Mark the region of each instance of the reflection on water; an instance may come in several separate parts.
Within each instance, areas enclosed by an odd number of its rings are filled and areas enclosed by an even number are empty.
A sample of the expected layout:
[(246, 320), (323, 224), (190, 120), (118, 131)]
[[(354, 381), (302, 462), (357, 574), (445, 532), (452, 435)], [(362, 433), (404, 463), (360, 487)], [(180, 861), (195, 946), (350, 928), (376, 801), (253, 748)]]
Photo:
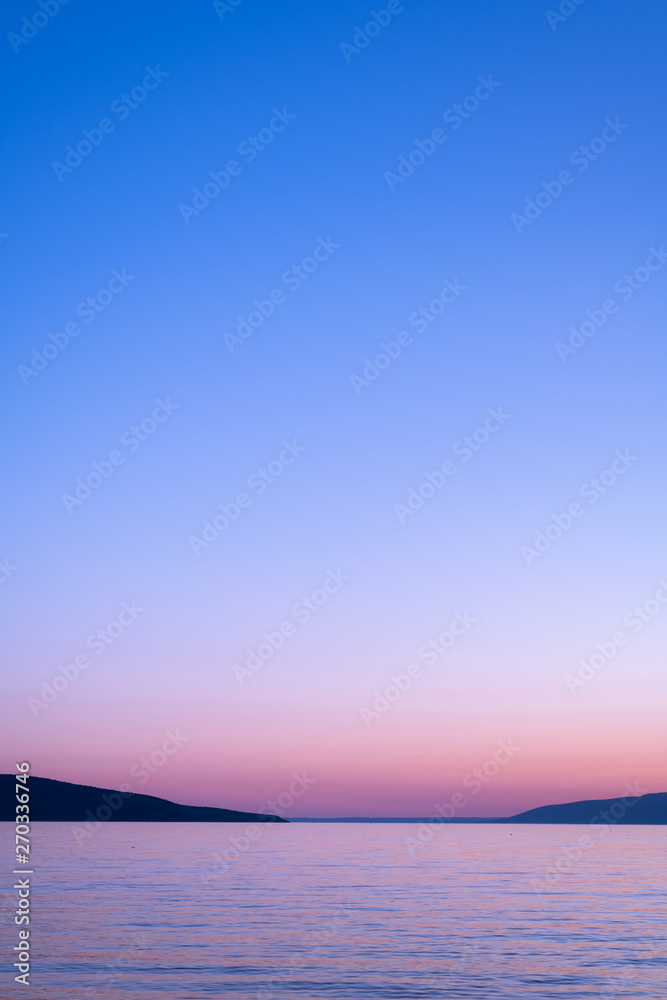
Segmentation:
[[(32, 829), (35, 868), (31, 938), (34, 948), (31, 998), (55, 1000), (203, 1000), (299, 997), (303, 1000), (388, 1000), (392, 998), (598, 998), (659, 998), (666, 994), (663, 857), (667, 834), (665, 827), (617, 827), (583, 853), (575, 846), (586, 828), (573, 826), (441, 826), (430, 841), (411, 854), (403, 838), (416, 838), (418, 828), (402, 824), (294, 824), (260, 826), (251, 837), (243, 824), (106, 824), (78, 846), (67, 823), (36, 823)], [(0, 824), (4, 857), (10, 856), (10, 824)]]

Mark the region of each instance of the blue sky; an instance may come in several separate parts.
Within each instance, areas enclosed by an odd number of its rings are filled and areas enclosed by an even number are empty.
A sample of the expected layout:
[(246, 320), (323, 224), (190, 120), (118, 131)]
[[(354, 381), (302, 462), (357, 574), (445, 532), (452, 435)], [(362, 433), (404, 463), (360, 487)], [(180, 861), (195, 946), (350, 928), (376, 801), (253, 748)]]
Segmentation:
[[(618, 780), (655, 780), (660, 617), (581, 693), (570, 693), (563, 679), (636, 603), (651, 598), (662, 575), (664, 431), (664, 185), (662, 5), (584, 2), (552, 26), (542, 3), (408, 1), (359, 53), (345, 48), (373, 17), (363, 2), (269, 4), (248, 0), (218, 12), (212, 3), (65, 5), (23, 45), (8, 38), (41, 8), (14, 0), (4, 5), (0, 74), (13, 102), (5, 109), (2, 218), (5, 302), (2, 396), (10, 430), (4, 441), (6, 499), (0, 555), (17, 567), (1, 586), (15, 668), (8, 681), (16, 703), (16, 741), (33, 755), (38, 774), (114, 784), (142, 747), (159, 746), (164, 725), (181, 724), (199, 735), (154, 783), (155, 793), (249, 806), (294, 766), (320, 768), (319, 810), (353, 808), (354, 761), (362, 759), (376, 812), (422, 809), (505, 736), (524, 740), (525, 756), (489, 790), (488, 810), (542, 804), (539, 776), (550, 774), (549, 794), (614, 792)], [(479, 620), (443, 669), (393, 707), (384, 730), (360, 728), (359, 707), (428, 639), (465, 608)], [(110, 667), (83, 675), (55, 702), (34, 716), (26, 701), (129, 599), (147, 609), (106, 655)], [(231, 668), (334, 568), (351, 579), (261, 672), (240, 686)], [(400, 524), (395, 508), (500, 406), (510, 417), (424, 506)], [(530, 566), (521, 551), (612, 462), (618, 448), (634, 456), (625, 473)], [(253, 500), (209, 548), (195, 556), (189, 539), (244, 489)], [(619, 309), (564, 362), (555, 348), (611, 297)], [(350, 379), (404, 330), (413, 339), (376, 379), (356, 392)], [(230, 349), (224, 338), (277, 288), (285, 296), (251, 337)], [(573, 179), (520, 234), (511, 220), (565, 169)], [(253, 494), (247, 479), (280, 455), (286, 440), (303, 449), (264, 492)], [(187, 221), (181, 208), (232, 160), (239, 164), (224, 190)], [(408, 318), (438, 297), (447, 279), (463, 290), (422, 333)], [(80, 330), (35, 376), (24, 373), (51, 335), (78, 321)], [(386, 178), (438, 127), (446, 136), (401, 184)], [(119, 463), (79, 506), (62, 501), (114, 451)], [(54, 165), (106, 119), (104, 138), (67, 173)], [(169, 415), (134, 446), (124, 443), (159, 404), (169, 399)], [(494, 88), (457, 128), (453, 108), (474, 95), (482, 77)], [(613, 287), (650, 259), (657, 266), (630, 296)], [(553, 763), (564, 745), (579, 745), (590, 766)], [(244, 143), (274, 123), (273, 138), (252, 157)], [(90, 323), (78, 305), (91, 296), (101, 310)], [(389, 780), (398, 754), (402, 779)]]

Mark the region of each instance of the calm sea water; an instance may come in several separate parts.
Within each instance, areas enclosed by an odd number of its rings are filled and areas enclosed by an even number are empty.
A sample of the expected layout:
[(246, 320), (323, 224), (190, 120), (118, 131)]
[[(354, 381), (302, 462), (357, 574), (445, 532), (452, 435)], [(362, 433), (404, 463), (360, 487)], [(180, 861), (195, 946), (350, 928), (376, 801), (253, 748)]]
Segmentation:
[[(32, 830), (35, 871), (31, 929), (34, 952), (31, 998), (55, 1000), (201, 1000), (299, 997), (303, 1000), (393, 1000), (397, 998), (513, 998), (661, 998), (667, 996), (664, 853), (667, 831), (664, 827), (615, 827), (583, 851), (576, 844), (588, 828), (572, 826), (445, 826), (411, 855), (403, 840), (418, 833), (414, 825), (300, 824), (259, 826), (260, 838), (249, 842), (244, 824), (107, 824), (78, 846), (67, 823), (36, 823)], [(1, 995), (19, 995), (10, 969), (3, 963)], [(3, 858), (9, 858), (9, 824), (2, 824)], [(536, 892), (549, 869), (551, 887)]]

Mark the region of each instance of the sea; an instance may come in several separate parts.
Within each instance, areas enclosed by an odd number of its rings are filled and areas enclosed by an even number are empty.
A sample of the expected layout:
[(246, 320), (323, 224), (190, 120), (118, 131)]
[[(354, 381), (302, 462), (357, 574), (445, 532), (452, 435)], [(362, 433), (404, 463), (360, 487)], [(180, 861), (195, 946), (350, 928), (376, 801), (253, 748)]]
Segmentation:
[[(2, 996), (29, 996), (34, 1000), (268, 1000), (275, 998), (310, 1000), (383, 1000), (465, 998), (484, 1000), (625, 998), (659, 1000), (667, 995), (667, 939), (665, 912), (667, 827), (652, 826), (587, 827), (567, 825), (444, 825), (434, 828), (404, 823), (178, 824), (107, 822), (94, 831), (69, 823), (36, 823), (31, 825), (30, 926), (30, 988), (15, 983), (11, 957), (19, 929), (13, 922), (16, 899), (11, 864), (4, 864), (3, 931)], [(12, 858), (13, 827), (2, 823), (2, 858)]]

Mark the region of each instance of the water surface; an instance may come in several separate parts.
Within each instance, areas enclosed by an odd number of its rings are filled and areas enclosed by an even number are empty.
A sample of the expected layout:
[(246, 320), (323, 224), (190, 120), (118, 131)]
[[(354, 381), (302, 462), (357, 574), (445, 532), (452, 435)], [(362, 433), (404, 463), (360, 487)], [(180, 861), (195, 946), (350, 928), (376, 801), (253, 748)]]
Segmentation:
[[(303, 1000), (393, 1000), (397, 998), (480, 998), (486, 1000), (613, 997), (656, 998), (667, 996), (664, 917), (664, 827), (615, 827), (583, 851), (576, 844), (589, 828), (574, 826), (439, 826), (428, 843), (415, 847), (417, 826), (402, 824), (261, 824), (257, 839), (248, 838), (245, 824), (106, 824), (79, 845), (66, 823), (35, 823), (32, 829), (35, 870), (31, 929), (34, 954), (31, 998), (55, 1000), (195, 1000), (299, 997)], [(3, 857), (10, 857), (9, 824), (2, 824)]]

